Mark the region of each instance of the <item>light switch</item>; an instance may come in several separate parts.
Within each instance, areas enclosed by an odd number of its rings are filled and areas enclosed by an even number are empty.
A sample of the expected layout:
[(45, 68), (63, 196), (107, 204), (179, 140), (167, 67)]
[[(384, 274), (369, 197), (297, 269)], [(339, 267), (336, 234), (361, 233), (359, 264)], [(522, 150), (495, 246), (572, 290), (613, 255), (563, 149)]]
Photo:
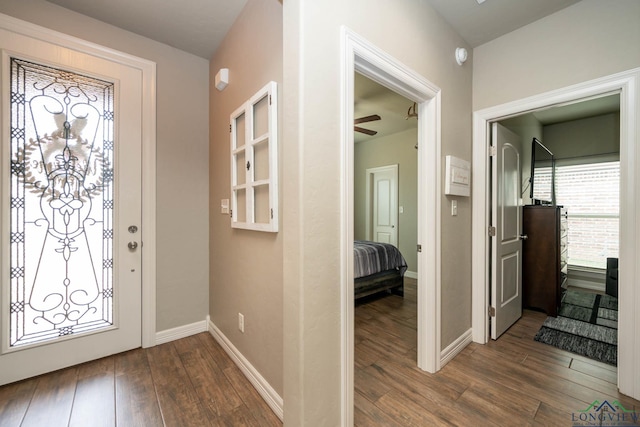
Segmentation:
[(221, 214), (229, 214), (229, 199), (221, 199)]
[(453, 216), (457, 216), (457, 200), (452, 200), (451, 203), (451, 215)]

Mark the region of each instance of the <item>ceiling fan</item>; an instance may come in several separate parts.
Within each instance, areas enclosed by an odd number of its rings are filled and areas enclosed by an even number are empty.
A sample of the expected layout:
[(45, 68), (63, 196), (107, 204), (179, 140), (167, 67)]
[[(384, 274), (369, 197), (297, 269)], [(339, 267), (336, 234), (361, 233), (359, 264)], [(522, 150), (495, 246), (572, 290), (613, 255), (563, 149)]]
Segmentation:
[[(372, 115), (371, 115), (355, 119), (354, 121), (354, 125), (357, 125), (363, 123), (374, 121), (381, 120), (380, 116), (376, 114)], [(354, 126), (354, 131), (360, 132), (366, 134), (370, 136), (376, 135), (378, 131), (375, 131), (368, 129), (363, 128), (358, 126)]]

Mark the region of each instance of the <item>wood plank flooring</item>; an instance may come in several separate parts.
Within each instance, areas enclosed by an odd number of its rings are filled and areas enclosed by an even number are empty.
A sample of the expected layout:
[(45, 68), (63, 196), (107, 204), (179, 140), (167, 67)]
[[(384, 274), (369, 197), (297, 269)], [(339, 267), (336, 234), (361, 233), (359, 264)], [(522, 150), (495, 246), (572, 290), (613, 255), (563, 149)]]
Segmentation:
[[(618, 393), (616, 385), (616, 368), (532, 341), (546, 315), (526, 310), (522, 319), (498, 340), (483, 346), (472, 344), (436, 374), (425, 373), (416, 367), (416, 325), (417, 313), (415, 281), (407, 280), (404, 298), (393, 295), (370, 298), (355, 307), (355, 426), (388, 426), (491, 425), (502, 426), (541, 425), (556, 426), (573, 425), (572, 416), (585, 409), (595, 400), (619, 401), (626, 409), (640, 412), (640, 402)], [(235, 364), (207, 332), (151, 348), (134, 350), (23, 381), (0, 387), (0, 427), (63, 426), (282, 426), (280, 422)]]
[(170, 426), (283, 426), (280, 421), (238, 368), (208, 332), (151, 348), (134, 350), (19, 382), (0, 387), (0, 427), (110, 426), (140, 427)]
[[(355, 306), (355, 425), (360, 427), (369, 426), (391, 426), (482, 425), (513, 426), (540, 425), (555, 426), (576, 425), (581, 411), (597, 400), (613, 403), (616, 399), (627, 409), (640, 414), (640, 402), (617, 392), (617, 371), (615, 367), (595, 361), (532, 340), (546, 317), (544, 313), (525, 311), (524, 316), (500, 338), (485, 345), (471, 344), (436, 374), (429, 374), (416, 368), (417, 348), (416, 326), (417, 318), (415, 280), (405, 279), (405, 297), (390, 295), (370, 299)], [(640, 425), (632, 422), (627, 414), (627, 420), (615, 425)]]

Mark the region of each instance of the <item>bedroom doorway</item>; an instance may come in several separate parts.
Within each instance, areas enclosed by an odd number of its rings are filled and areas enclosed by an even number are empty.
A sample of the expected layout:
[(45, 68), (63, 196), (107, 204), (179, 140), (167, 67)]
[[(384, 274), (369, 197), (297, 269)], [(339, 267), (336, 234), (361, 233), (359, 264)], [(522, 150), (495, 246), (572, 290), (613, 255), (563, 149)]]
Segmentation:
[[(541, 312), (534, 335), (528, 338), (609, 365), (616, 372), (617, 313), (617, 282), (611, 279), (616, 272), (619, 252), (620, 160), (620, 97), (618, 93), (530, 112), (493, 123), (492, 132), (498, 127), (506, 129), (514, 136), (514, 145), (522, 154), (522, 172), (517, 181), (517, 197), (521, 199), (522, 237), (523, 257), (518, 257), (520, 270), (524, 279), (517, 318), (507, 321), (496, 314), (491, 320), (492, 339), (498, 339), (494, 334), (494, 324), (501, 320), (507, 329), (522, 316), (529, 318), (536, 311)], [(554, 266), (553, 233), (542, 232), (539, 227), (549, 227), (558, 213), (562, 213), (559, 246), (559, 271)], [(493, 169), (492, 180), (502, 181), (502, 168)], [(555, 201), (556, 206), (541, 206), (534, 204), (534, 200)], [(553, 168), (545, 155), (553, 155)], [(499, 155), (491, 158), (491, 162), (500, 161)], [(491, 266), (492, 281), (496, 281), (494, 270)], [(535, 161), (531, 159), (532, 151), (536, 153)], [(555, 298), (561, 298), (561, 304), (556, 304)], [(608, 267), (615, 261), (616, 269)], [(500, 308), (499, 304), (492, 303), (492, 307)]]
[[(368, 392), (371, 386), (381, 385), (381, 373), (393, 369), (395, 362), (417, 367), (417, 290), (418, 286), (417, 217), (417, 163), (418, 117), (407, 117), (407, 111), (414, 102), (356, 72), (354, 78), (354, 116), (357, 124), (354, 130), (354, 255), (355, 259), (354, 364), (355, 423), (361, 422), (367, 405), (375, 403), (379, 396)], [(398, 266), (386, 262), (390, 254), (397, 257), (402, 269), (398, 279), (390, 280)], [(372, 260), (366, 272), (372, 274), (365, 276), (361, 268), (365, 257), (360, 255), (364, 247), (368, 249), (366, 259)], [(359, 123), (361, 117), (377, 117), (375, 121)], [(379, 271), (375, 267), (392, 267), (392, 271)]]
[(441, 362), (440, 335), (440, 213), (441, 206), (440, 121), (441, 92), (438, 87), (344, 26), (342, 32), (343, 59), (341, 65), (342, 158), (341, 227), (343, 231), (341, 242), (342, 259), (341, 268), (341, 321), (342, 339), (341, 354), (342, 401), (341, 416), (343, 425), (352, 425), (354, 410), (354, 256), (354, 181), (355, 177), (354, 168), (354, 86), (356, 72), (411, 100), (413, 108), (418, 115), (417, 142), (417, 218), (417, 261), (419, 278), (417, 278), (417, 366), (423, 370), (430, 372), (439, 371)]
[(488, 255), (487, 218), (491, 209), (485, 196), (490, 178), (487, 166), (488, 130), (490, 123), (534, 111), (560, 105), (565, 105), (613, 94), (620, 94), (620, 247), (619, 294), (625, 296), (619, 299), (618, 384), (621, 393), (638, 398), (638, 376), (629, 374), (636, 372), (638, 361), (633, 344), (638, 339), (632, 315), (633, 308), (638, 302), (640, 295), (632, 285), (638, 267), (632, 262), (624, 262), (638, 258), (635, 243), (638, 237), (638, 230), (634, 223), (638, 215), (635, 201), (638, 196), (633, 183), (637, 181), (636, 173), (637, 153), (634, 149), (636, 134), (633, 124), (637, 119), (639, 112), (634, 101), (638, 95), (637, 83), (640, 78), (640, 70), (632, 70), (483, 110), (474, 113), (473, 179), (475, 183), (474, 190), (473, 251), (473, 337), (475, 342), (486, 343), (488, 338), (487, 300), (489, 295), (488, 286)]

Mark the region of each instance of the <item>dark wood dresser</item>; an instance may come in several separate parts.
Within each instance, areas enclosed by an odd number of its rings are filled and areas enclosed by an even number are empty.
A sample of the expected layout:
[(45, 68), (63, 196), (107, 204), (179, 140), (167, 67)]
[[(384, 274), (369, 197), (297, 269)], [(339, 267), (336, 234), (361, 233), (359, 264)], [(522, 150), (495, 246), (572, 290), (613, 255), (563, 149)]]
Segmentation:
[(543, 310), (550, 316), (557, 316), (567, 279), (567, 251), (568, 247), (567, 234), (567, 210), (560, 206), (551, 206), (532, 205), (523, 207), (523, 234), (528, 237), (523, 242), (523, 260), (522, 264), (523, 284), (523, 307)]

